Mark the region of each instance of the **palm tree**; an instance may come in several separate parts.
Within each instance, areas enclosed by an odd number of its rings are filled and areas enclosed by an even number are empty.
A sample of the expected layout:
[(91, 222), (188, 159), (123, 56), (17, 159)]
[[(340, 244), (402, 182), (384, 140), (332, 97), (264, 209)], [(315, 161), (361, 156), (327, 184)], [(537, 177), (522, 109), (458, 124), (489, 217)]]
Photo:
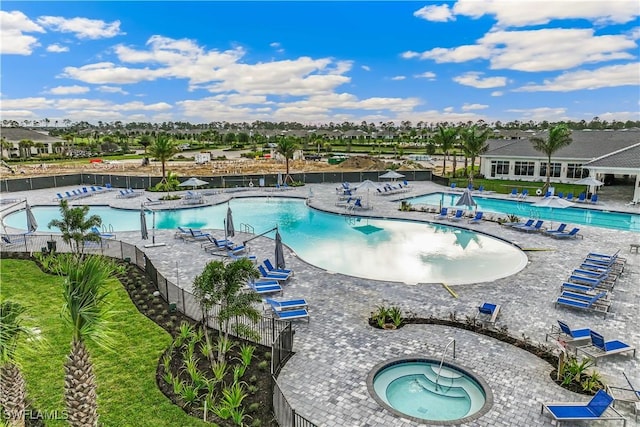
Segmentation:
[(449, 152), (453, 147), (456, 141), (458, 134), (458, 130), (453, 127), (446, 127), (439, 125), (437, 133), (433, 137), (434, 140), (439, 146), (443, 153), (443, 177), (446, 172), (446, 158)]
[(108, 349), (112, 348), (112, 343), (108, 328), (113, 311), (106, 301), (108, 294), (104, 287), (115, 271), (114, 264), (102, 257), (91, 256), (85, 259), (70, 257), (63, 258), (61, 265), (61, 272), (66, 275), (63, 285), (64, 306), (62, 312), (63, 319), (72, 331), (71, 349), (65, 364), (65, 374), (64, 393), (69, 425), (74, 426), (98, 426), (97, 399), (97, 387), (92, 363), (85, 343), (90, 341), (99, 346)]
[(288, 179), (291, 183), (293, 181), (289, 173), (289, 160), (293, 158), (295, 151), (298, 150), (298, 145), (294, 139), (285, 137), (279, 140), (276, 148), (276, 152), (284, 156), (286, 163), (286, 175), (284, 181), (286, 183)]
[(57, 227), (61, 231), (63, 241), (71, 246), (71, 251), (79, 255), (84, 251), (84, 241), (91, 241), (100, 242), (101, 238), (99, 234), (88, 231), (93, 227), (99, 227), (102, 223), (101, 217), (97, 215), (92, 215), (87, 218), (89, 210), (89, 206), (81, 206), (70, 208), (67, 200), (61, 200), (60, 203), (61, 220), (56, 219), (52, 220), (48, 223), (48, 228)]
[(534, 137), (529, 140), (533, 143), (534, 149), (543, 153), (546, 155), (548, 160), (546, 170), (546, 181), (542, 190), (545, 195), (550, 186), (551, 158), (553, 154), (562, 148), (569, 145), (572, 141), (570, 129), (564, 124), (560, 124), (553, 127), (549, 130), (549, 134), (546, 140), (538, 137)]
[[(205, 328), (210, 309), (215, 306), (219, 306), (217, 317), (219, 338), (227, 339), (229, 330), (229, 320), (237, 316), (245, 316), (257, 323), (261, 313), (252, 305), (261, 301), (261, 296), (254, 292), (245, 292), (243, 289), (249, 281), (260, 276), (249, 259), (244, 258), (225, 265), (222, 261), (213, 261), (208, 263), (201, 274), (194, 279), (194, 294), (200, 304), (203, 316), (203, 324)], [(250, 335), (250, 330), (237, 323), (234, 327), (240, 335)], [(219, 345), (217, 358), (220, 362), (224, 360), (224, 354)]]
[(162, 165), (162, 182), (166, 182), (166, 162), (174, 155), (179, 151), (174, 141), (166, 135), (159, 135), (156, 140), (153, 144), (149, 146), (149, 153), (160, 161)]
[(16, 360), (16, 350), (22, 337), (29, 338), (33, 337), (32, 331), (22, 324), (26, 308), (18, 303), (7, 300), (0, 301), (0, 405), (6, 415), (9, 426), (25, 426), (26, 392), (26, 384)]
[(462, 132), (463, 142), (463, 148), (466, 158), (471, 158), (471, 169), (469, 173), (469, 184), (473, 185), (475, 158), (487, 151), (488, 146), (486, 143), (490, 133), (490, 129), (485, 129), (477, 133), (478, 129), (476, 125), (473, 125)]

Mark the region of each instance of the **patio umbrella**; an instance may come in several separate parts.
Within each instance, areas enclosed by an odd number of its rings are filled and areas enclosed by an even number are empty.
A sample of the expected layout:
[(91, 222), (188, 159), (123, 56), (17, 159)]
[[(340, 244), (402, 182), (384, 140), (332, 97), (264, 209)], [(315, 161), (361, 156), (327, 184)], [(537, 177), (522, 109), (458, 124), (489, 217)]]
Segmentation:
[(477, 204), (473, 198), (469, 189), (465, 189), (462, 195), (458, 200), (456, 203), (456, 206), (463, 206), (472, 207), (477, 205)]
[(230, 237), (234, 237), (235, 233), (233, 220), (231, 208), (229, 207), (228, 206), (226, 218), (225, 229), (226, 236)]
[(543, 199), (537, 202), (532, 204), (532, 206), (542, 207), (557, 208), (564, 208), (569, 207), (574, 205), (574, 203), (558, 197), (559, 196), (550, 196)]
[(590, 192), (590, 187), (598, 187), (602, 185), (604, 185), (604, 183), (600, 181), (593, 177), (589, 176), (590, 177), (583, 178), (575, 182), (574, 183), (574, 184), (579, 185), (587, 185), (587, 190), (586, 188), (587, 193)]
[(366, 180), (359, 184), (354, 187), (357, 191), (363, 190), (367, 189), (367, 197), (366, 204), (368, 207), (369, 203), (370, 192), (372, 189), (376, 190), (380, 187), (375, 183), (370, 180)]
[(27, 228), (27, 232), (32, 233), (36, 231), (38, 226), (37, 222), (29, 204), (27, 203), (26, 202), (26, 206)]
[(275, 263), (277, 269), (285, 269), (286, 267), (285, 262), (282, 242), (281, 237), (278, 230), (276, 228), (275, 245)]
[(140, 214), (141, 232), (142, 240), (147, 240), (148, 238), (148, 231), (146, 221), (146, 217), (145, 212), (143, 207), (141, 206)]
[(178, 183), (178, 187), (193, 187), (193, 189), (195, 189), (200, 186), (206, 185), (210, 184), (206, 181), (204, 181), (194, 177), (192, 177), (187, 180), (179, 184)]
[(392, 170), (390, 170), (384, 174), (379, 176), (379, 178), (390, 179), (394, 180), (400, 178), (404, 178), (404, 175)]

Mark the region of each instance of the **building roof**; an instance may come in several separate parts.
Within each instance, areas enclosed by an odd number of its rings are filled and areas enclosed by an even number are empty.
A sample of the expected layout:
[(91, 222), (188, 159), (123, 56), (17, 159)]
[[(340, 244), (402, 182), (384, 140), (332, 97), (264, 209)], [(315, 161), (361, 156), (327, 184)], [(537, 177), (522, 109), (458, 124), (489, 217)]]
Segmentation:
[(22, 128), (6, 127), (0, 127), (0, 136), (4, 139), (9, 142), (15, 142), (17, 143), (23, 140), (30, 140), (37, 143), (51, 143), (58, 142), (63, 140), (59, 138), (53, 137), (43, 133), (27, 129)]
[[(572, 143), (556, 152), (553, 157), (557, 159), (572, 159), (590, 161), (640, 143), (640, 131), (575, 131), (571, 133)], [(529, 138), (516, 140), (489, 140), (489, 150), (483, 155), (489, 157), (514, 157), (547, 158), (544, 154), (534, 149), (531, 140)], [(548, 132), (541, 132), (530, 135), (544, 139), (548, 136)]]
[(636, 169), (640, 170), (640, 143), (635, 145), (601, 157), (585, 164), (584, 166), (604, 168)]

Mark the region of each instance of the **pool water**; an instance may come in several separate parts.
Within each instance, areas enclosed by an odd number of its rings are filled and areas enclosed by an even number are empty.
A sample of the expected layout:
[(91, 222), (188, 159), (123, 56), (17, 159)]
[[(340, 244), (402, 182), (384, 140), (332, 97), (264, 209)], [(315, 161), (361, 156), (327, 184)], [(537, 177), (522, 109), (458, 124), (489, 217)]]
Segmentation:
[[(521, 218), (535, 218), (578, 225), (585, 225), (620, 230), (640, 232), (640, 215), (636, 214), (619, 212), (606, 212), (594, 209), (587, 209), (578, 207), (558, 208), (541, 207), (533, 206), (534, 202), (498, 199), (473, 195), (474, 200), (477, 204), (477, 209), (482, 211), (516, 215)], [(455, 205), (461, 194), (441, 193), (434, 193), (405, 200), (412, 204), (425, 204), (444, 207), (465, 208)]]
[(375, 392), (382, 402), (388, 405), (395, 410), (409, 416), (430, 421), (445, 421), (458, 420), (472, 415), (482, 409), (486, 401), (486, 396), (485, 392), (475, 379), (452, 366), (445, 365), (440, 369), (438, 361), (408, 361), (393, 364), (379, 371), (374, 377), (373, 386)]
[[(527, 264), (527, 257), (521, 250), (503, 241), (470, 231), (441, 225), (397, 220), (368, 219), (332, 214), (311, 209), (301, 199), (265, 198), (243, 198), (230, 201), (235, 228), (239, 232), (249, 224), (257, 235), (278, 226), (283, 242), (295, 251), (299, 257), (311, 264), (329, 271), (369, 279), (402, 282), (412, 284), (425, 283), (467, 284), (490, 281), (517, 273)], [(178, 226), (206, 229), (219, 229), (214, 235), (223, 236), (223, 220), (226, 216), (227, 204), (207, 207), (156, 212), (155, 224), (158, 229), (174, 229)], [(105, 225), (115, 231), (140, 230), (140, 210), (125, 210), (106, 207), (90, 207), (90, 214), (100, 215)], [(49, 221), (59, 217), (59, 209), (55, 207), (33, 207), (33, 212), (39, 225), (38, 232), (46, 232)], [(8, 226), (25, 229), (26, 213), (22, 211), (4, 218)], [(148, 212), (147, 225), (151, 234), (153, 218)], [(273, 238), (275, 233), (266, 236)]]

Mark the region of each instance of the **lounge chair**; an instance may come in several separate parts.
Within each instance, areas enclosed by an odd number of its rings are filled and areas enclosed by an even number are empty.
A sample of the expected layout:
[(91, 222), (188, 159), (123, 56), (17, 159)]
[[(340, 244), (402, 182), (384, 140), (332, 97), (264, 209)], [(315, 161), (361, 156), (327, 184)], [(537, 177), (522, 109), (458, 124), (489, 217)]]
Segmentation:
[(194, 241), (208, 240), (209, 236), (211, 236), (210, 233), (206, 233), (198, 229), (191, 229), (190, 227), (189, 232), (190, 230), (190, 235), (187, 235), (183, 237), (183, 239), (188, 240), (196, 240)]
[(575, 201), (576, 202), (580, 203), (584, 203), (586, 200), (586, 195), (583, 191), (583, 193), (580, 193), (578, 197)]
[(293, 310), (279, 311), (273, 311), (274, 317), (279, 320), (288, 320), (301, 319), (306, 318), (309, 322), (309, 314), (306, 309), (302, 308), (302, 309)]
[[(592, 293), (590, 294), (586, 294), (582, 292), (575, 292), (567, 290), (563, 290), (561, 293), (560, 298), (565, 298), (572, 299), (578, 301), (589, 302), (593, 299), (596, 294)], [(594, 307), (596, 305), (604, 307), (609, 307), (611, 303), (609, 299), (609, 293), (606, 291), (602, 291), (597, 294), (598, 298), (593, 303)]]
[[(623, 421), (623, 426), (626, 425), (626, 420), (612, 405), (614, 399), (603, 390), (599, 390), (588, 403), (572, 402), (570, 403), (564, 402), (542, 403), (541, 414), (546, 409), (557, 422), (557, 427), (562, 422), (566, 421), (589, 420), (618, 420)], [(605, 415), (605, 413), (609, 408), (615, 414)]]
[(457, 184), (454, 182), (452, 182), (450, 186), (450, 189), (454, 191), (457, 191)]
[(558, 227), (557, 229), (545, 230), (542, 232), (549, 235), (552, 234), (556, 233), (560, 233), (564, 232), (564, 231), (567, 226), (567, 224), (563, 223), (561, 223)]
[(245, 253), (247, 248), (243, 245), (239, 245), (235, 246), (227, 246), (227, 252), (230, 256), (232, 254), (237, 256), (238, 255)]
[(93, 233), (98, 234), (101, 238), (105, 238), (109, 239), (112, 238), (116, 238), (116, 234), (114, 233), (103, 232), (95, 226), (93, 227), (91, 227), (90, 232)]
[(599, 300), (607, 296), (607, 292), (601, 292), (588, 299), (577, 299), (565, 292), (563, 292), (556, 300), (555, 307), (562, 306), (584, 310), (591, 311), (596, 311), (602, 313), (605, 317), (609, 310), (610, 305), (598, 303)]
[(444, 207), (442, 207), (440, 213), (433, 218), (437, 219), (446, 219), (448, 216), (448, 208)]
[(606, 385), (606, 391), (615, 399), (613, 403), (614, 407), (617, 402), (631, 403), (634, 407), (634, 413), (636, 421), (638, 420), (638, 415), (640, 412), (640, 389), (633, 386), (633, 385), (625, 373), (623, 371), (623, 375), (627, 383), (628, 387), (622, 387), (616, 386)]
[(454, 215), (447, 218), (450, 221), (458, 222), (462, 220), (463, 219), (464, 211), (460, 209), (458, 209)]
[(577, 233), (581, 230), (578, 228), (573, 228), (570, 232), (566, 232), (556, 233), (551, 234), (552, 237), (558, 239), (570, 239), (580, 237), (578, 236), (583, 237)]
[(514, 227), (516, 230), (525, 232), (529, 233), (530, 232), (536, 232), (545, 231), (542, 227), (544, 223), (544, 221), (543, 220), (539, 220), (532, 226), (526, 226)]
[(255, 263), (257, 262), (257, 258), (255, 255), (251, 255), (244, 253), (242, 253), (236, 254), (232, 252), (228, 252), (227, 254), (232, 260), (236, 261), (242, 259), (248, 259)]
[(509, 197), (516, 198), (520, 197), (519, 196), (519, 194), (517, 188), (513, 188), (510, 194), (509, 193)]
[(593, 288), (598, 287), (603, 287), (612, 288), (614, 284), (610, 279), (602, 278), (597, 278), (589, 277), (578, 274), (571, 274), (568, 279), (568, 281), (573, 283), (589, 285), (593, 287)]
[(277, 300), (270, 298), (266, 298), (265, 302), (271, 306), (272, 310), (277, 311), (282, 311), (300, 309), (308, 307), (308, 303), (305, 299)]
[(211, 249), (215, 249), (220, 250), (228, 248), (233, 246), (235, 244), (231, 240), (225, 239), (217, 239), (211, 235), (207, 235), (207, 242), (203, 243), (202, 246), (205, 251), (209, 251)]
[(598, 202), (598, 196), (597, 194), (593, 194), (590, 200), (590, 203), (593, 204), (597, 204)]
[(484, 323), (490, 325), (494, 325), (499, 315), (501, 306), (497, 304), (485, 303), (478, 307), (478, 311), (476, 314), (475, 319), (478, 319)]
[(521, 200), (525, 200), (528, 196), (528, 194), (529, 194), (527, 189), (524, 189), (522, 192), (517, 198)]
[(277, 293), (281, 293), (283, 290), (281, 286), (277, 283), (273, 284), (274, 283), (264, 283), (257, 282), (253, 283), (248, 283), (248, 288), (259, 294)]
[(478, 211), (474, 217), (468, 221), (468, 223), (473, 224), (479, 223), (482, 221), (483, 217), (483, 213), (482, 211)]
[(596, 259), (600, 259), (604, 261), (616, 261), (618, 258), (620, 250), (618, 249), (615, 253), (611, 254), (606, 254), (595, 252), (591, 252), (587, 254), (586, 258)]
[(566, 199), (568, 201), (573, 201), (574, 197), (573, 192), (572, 194), (571, 192), (567, 194)]
[(560, 199), (564, 198), (564, 193), (562, 192), (558, 192), (557, 195), (558, 198)]
[(590, 339), (590, 334), (591, 330), (588, 328), (578, 329), (572, 330), (565, 322), (558, 320), (558, 326), (553, 325), (551, 333), (546, 334), (545, 340), (548, 340), (549, 337), (568, 343), (586, 340)]
[(279, 281), (285, 281), (289, 279), (290, 275), (291, 274), (275, 273), (271, 273), (266, 271), (264, 267), (265, 266), (259, 265), (258, 268), (262, 278), (271, 279)]
[(292, 274), (294, 270), (290, 269), (283, 269), (275, 268), (269, 259), (265, 259), (263, 262), (264, 265), (269, 272), (278, 273), (288, 274)]
[(561, 286), (561, 292), (567, 291), (572, 292), (588, 294), (595, 292), (606, 292), (612, 290), (612, 287), (605, 287), (607, 288), (593, 286), (591, 285), (569, 282), (563, 282)]
[(597, 332), (591, 331), (590, 335), (592, 344), (578, 347), (577, 350), (585, 354), (594, 360), (594, 364), (597, 363), (598, 358), (622, 353), (631, 352), (633, 353), (633, 357), (635, 358), (636, 350), (635, 348), (619, 340), (605, 341), (603, 336)]
[(145, 203), (144, 201), (144, 205), (157, 205), (162, 204), (165, 202), (162, 200), (152, 200), (152, 199), (147, 197)]
[(515, 229), (523, 227), (530, 227), (534, 225), (535, 220), (533, 219), (529, 219), (524, 223), (518, 222), (520, 223), (509, 223), (503, 224), (510, 226), (510, 227)]

